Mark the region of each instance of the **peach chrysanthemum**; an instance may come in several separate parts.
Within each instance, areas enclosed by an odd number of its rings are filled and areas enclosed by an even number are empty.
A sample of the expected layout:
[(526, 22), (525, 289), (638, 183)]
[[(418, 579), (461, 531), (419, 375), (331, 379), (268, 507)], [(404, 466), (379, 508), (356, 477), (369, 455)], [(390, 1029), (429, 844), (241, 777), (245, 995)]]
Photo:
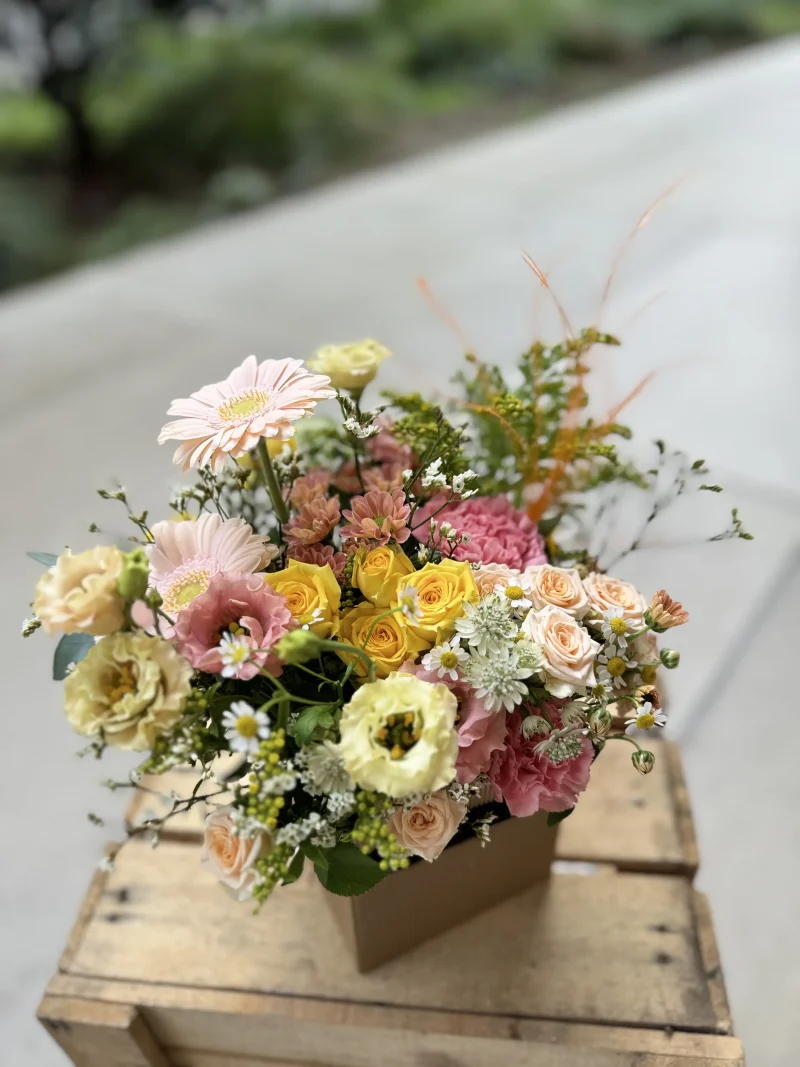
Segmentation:
[(212, 578), (219, 573), (252, 573), (266, 566), (279, 552), (264, 536), (255, 534), (250, 526), (241, 518), (222, 519), (219, 515), (203, 513), (196, 521), (174, 522), (166, 521), (155, 524), (152, 529), (154, 543), (145, 547), (150, 563), (150, 584), (157, 589), (162, 598), (164, 612), (174, 617), (207, 589)]
[(208, 465), (217, 473), (223, 469), (227, 455), (235, 459), (254, 448), (262, 437), (289, 440), (294, 432), (292, 423), (313, 411), (317, 402), (336, 396), (327, 376), (309, 373), (298, 359), (266, 360), (260, 363), (251, 354), (222, 382), (204, 387), (187, 398), (173, 401), (167, 414), (179, 416), (178, 420), (165, 424), (159, 435), (159, 444), (171, 439), (182, 441), (172, 458), (184, 470)]
[(394, 463), (385, 463), (380, 466), (367, 469), (363, 473), (364, 487), (366, 491), (377, 491), (390, 492), (395, 489), (403, 489), (403, 465)]
[(381, 545), (387, 544), (392, 537), (399, 543), (405, 542), (411, 534), (407, 524), (411, 512), (402, 489), (395, 489), (391, 492), (371, 491), (362, 496), (354, 496), (351, 502), (351, 509), (342, 513), (349, 524), (340, 530), (343, 540), (368, 541)]
[(297, 478), (292, 487), (289, 498), (289, 502), (293, 507), (298, 508), (327, 493), (330, 486), (330, 474), (323, 470), (315, 470), (304, 476)]
[(297, 515), (283, 528), (284, 535), (290, 547), (315, 544), (325, 539), (340, 519), (340, 506), (338, 496), (331, 497), (317, 496), (301, 507)]
[(683, 608), (681, 603), (672, 599), (665, 590), (660, 590), (653, 597), (644, 617), (646, 623), (657, 633), (661, 633), (671, 628), (685, 624), (689, 618), (689, 613)]
[(338, 580), (342, 579), (345, 566), (347, 562), (347, 556), (342, 552), (336, 552), (331, 545), (322, 545), (317, 543), (310, 545), (296, 545), (289, 548), (287, 554), (290, 559), (295, 559), (301, 562), (316, 564), (318, 566), (330, 566)]

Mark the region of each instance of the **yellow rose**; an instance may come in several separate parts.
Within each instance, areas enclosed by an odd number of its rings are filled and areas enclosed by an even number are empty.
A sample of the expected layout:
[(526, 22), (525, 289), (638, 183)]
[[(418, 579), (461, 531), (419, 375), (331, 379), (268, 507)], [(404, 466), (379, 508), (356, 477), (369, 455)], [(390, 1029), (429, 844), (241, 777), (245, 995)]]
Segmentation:
[(418, 595), (417, 607), (419, 616), (418, 621), (404, 620), (404, 624), (420, 638), (431, 644), (437, 644), (452, 632), (454, 620), (462, 614), (464, 602), (476, 604), (480, 597), (469, 563), (445, 559), (436, 564), (428, 563), (421, 569), (399, 583), (393, 606), (398, 605), (398, 597), (403, 589), (410, 586), (416, 588)]
[(308, 367), (329, 377), (334, 389), (361, 392), (367, 384), (373, 380), (381, 362), (391, 354), (387, 348), (370, 338), (357, 343), (325, 346), (317, 350), (313, 358), (307, 362)]
[[(366, 601), (350, 610), (342, 617), (339, 636), (344, 641), (363, 649), (375, 661), (378, 676), (382, 678), (401, 667), (406, 660), (415, 659), (420, 652), (430, 647), (431, 642), (422, 640), (409, 630), (400, 614), (388, 615), (372, 628), (375, 621), (385, 611)], [(368, 673), (365, 665), (361, 659), (356, 662), (355, 673), (362, 678)], [(348, 663), (353, 656), (343, 650), (339, 655)]]
[(68, 721), (78, 733), (102, 738), (107, 744), (123, 750), (142, 751), (152, 748), (156, 739), (170, 732), (181, 718), (194, 669), (166, 640), (141, 633), (116, 633), (94, 645), (64, 681), (65, 710)]
[(455, 777), (458, 740), (455, 726), (458, 704), (456, 697), (444, 684), (426, 682), (409, 673), (392, 673), (387, 678), (363, 685), (343, 709), (338, 750), (345, 768), (355, 783), (364, 789), (377, 791), (395, 798), (436, 791), (450, 783)]
[(386, 545), (375, 548), (371, 551), (361, 550), (356, 557), (353, 569), (351, 584), (359, 589), (375, 605), (382, 608), (389, 608), (395, 596), (399, 580), (403, 577), (414, 573), (415, 569), (412, 563), (403, 551)]
[(102, 637), (119, 630), (124, 623), (124, 600), (118, 591), (117, 584), (123, 566), (123, 554), (114, 546), (99, 546), (73, 556), (69, 550), (65, 551), (53, 566), (39, 579), (32, 608), (48, 634), (52, 635), (59, 631), (69, 634), (80, 632)]
[(286, 598), (287, 606), (293, 617), (302, 625), (307, 625), (317, 637), (324, 639), (334, 636), (338, 632), (341, 590), (331, 567), (313, 564), (290, 559), (286, 568), (280, 571), (264, 574), (265, 580), (275, 591)]

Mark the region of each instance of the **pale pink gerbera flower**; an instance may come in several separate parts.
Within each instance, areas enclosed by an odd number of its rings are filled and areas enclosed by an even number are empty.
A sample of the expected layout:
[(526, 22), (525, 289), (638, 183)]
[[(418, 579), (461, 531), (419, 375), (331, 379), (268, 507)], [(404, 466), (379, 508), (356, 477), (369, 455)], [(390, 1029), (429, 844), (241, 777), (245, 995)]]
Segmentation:
[(255, 534), (250, 526), (241, 518), (222, 519), (219, 515), (204, 513), (195, 521), (174, 522), (166, 521), (155, 524), (152, 529), (154, 542), (146, 547), (150, 565), (150, 585), (155, 587), (162, 598), (164, 611), (173, 618), (207, 589), (212, 578), (219, 573), (252, 573), (266, 566), (279, 552), (264, 536)]
[(336, 396), (327, 376), (309, 373), (298, 359), (268, 360), (259, 363), (252, 354), (222, 382), (204, 387), (188, 398), (173, 401), (167, 413), (181, 417), (165, 425), (158, 436), (159, 444), (171, 439), (183, 441), (174, 454), (174, 462), (181, 465), (183, 471), (208, 464), (217, 473), (223, 469), (227, 455), (235, 459), (252, 450), (262, 437), (289, 440), (294, 432), (291, 423), (312, 412), (317, 402)]
[(406, 501), (402, 489), (395, 489), (391, 492), (371, 491), (362, 496), (352, 497), (351, 510), (342, 513), (350, 524), (341, 528), (342, 539), (347, 540), (369, 541), (381, 545), (386, 545), (392, 537), (399, 543), (405, 542), (411, 534), (407, 524), (411, 510)]
[(290, 504), (294, 507), (299, 508), (318, 497), (326, 494), (330, 486), (330, 474), (323, 470), (315, 470), (302, 477), (297, 478), (292, 487), (289, 499)]
[(338, 496), (331, 497), (317, 496), (301, 507), (296, 517), (290, 520), (283, 529), (284, 536), (291, 547), (315, 544), (325, 539), (340, 519), (340, 506)]
[(330, 566), (338, 580), (342, 581), (344, 570), (348, 559), (344, 552), (338, 552), (330, 545), (317, 544), (308, 545), (297, 545), (289, 548), (287, 554), (289, 558), (319, 566)]

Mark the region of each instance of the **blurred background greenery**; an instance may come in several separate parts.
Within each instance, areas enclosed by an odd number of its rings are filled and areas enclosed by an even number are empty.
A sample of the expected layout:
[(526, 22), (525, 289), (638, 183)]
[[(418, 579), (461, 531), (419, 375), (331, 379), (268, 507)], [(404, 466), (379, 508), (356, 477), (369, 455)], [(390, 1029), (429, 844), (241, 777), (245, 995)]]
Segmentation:
[(413, 0), (4, 0), (0, 6), (0, 290), (185, 229), (200, 222), (239, 212), (359, 167), (393, 159), (699, 58), (800, 28), (800, 0)]

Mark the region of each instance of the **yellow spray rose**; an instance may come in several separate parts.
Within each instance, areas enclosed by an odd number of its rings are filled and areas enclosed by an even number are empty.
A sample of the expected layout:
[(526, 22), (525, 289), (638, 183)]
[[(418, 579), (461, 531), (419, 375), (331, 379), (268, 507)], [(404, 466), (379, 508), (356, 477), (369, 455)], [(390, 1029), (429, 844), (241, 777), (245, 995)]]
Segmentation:
[(415, 587), (418, 594), (417, 606), (419, 615), (418, 621), (404, 620), (404, 624), (419, 638), (431, 644), (436, 644), (449, 635), (453, 628), (453, 621), (463, 613), (463, 603), (476, 603), (479, 599), (479, 594), (469, 563), (445, 559), (436, 564), (428, 563), (421, 569), (399, 583), (393, 606), (398, 605), (398, 597), (404, 588)]
[(381, 362), (392, 354), (386, 347), (371, 339), (366, 339), (360, 342), (340, 345), (328, 345), (317, 350), (313, 358), (308, 361), (308, 367), (329, 377), (334, 389), (360, 392), (375, 376)]
[[(429, 648), (431, 643), (421, 639), (411, 632), (400, 614), (389, 615), (375, 623), (385, 610), (365, 601), (349, 611), (342, 617), (339, 638), (364, 650), (375, 661), (378, 677), (385, 677), (393, 671), (398, 670), (407, 659), (416, 659), (420, 652)], [(362, 678), (368, 672), (364, 663), (360, 658), (356, 663), (355, 673)], [(353, 656), (343, 650), (339, 655), (348, 663)]]
[(102, 637), (119, 630), (124, 623), (124, 600), (117, 587), (123, 564), (123, 554), (114, 546), (99, 546), (75, 555), (67, 549), (56, 562), (38, 581), (33, 607), (47, 633), (52, 635), (59, 631), (69, 634), (80, 632)]
[(445, 685), (426, 682), (409, 673), (392, 673), (385, 679), (363, 685), (343, 709), (338, 750), (345, 768), (355, 783), (364, 789), (377, 791), (394, 798), (437, 791), (455, 778), (458, 744), (455, 726), (458, 704), (456, 697)]
[(152, 748), (156, 739), (170, 732), (182, 716), (194, 669), (166, 640), (141, 633), (118, 633), (107, 637), (92, 647), (64, 681), (65, 710), (68, 721), (78, 733), (102, 738), (108, 745), (125, 750), (140, 751)]
[(402, 550), (385, 545), (368, 551), (363, 549), (356, 555), (351, 582), (375, 605), (382, 608), (389, 608), (396, 594), (398, 582), (403, 577), (414, 573), (415, 569), (412, 563)]
[(264, 575), (265, 580), (275, 591), (286, 598), (287, 606), (293, 617), (302, 625), (307, 625), (318, 638), (326, 639), (335, 636), (339, 628), (339, 613), (341, 597), (341, 589), (330, 567), (290, 559), (285, 569)]

